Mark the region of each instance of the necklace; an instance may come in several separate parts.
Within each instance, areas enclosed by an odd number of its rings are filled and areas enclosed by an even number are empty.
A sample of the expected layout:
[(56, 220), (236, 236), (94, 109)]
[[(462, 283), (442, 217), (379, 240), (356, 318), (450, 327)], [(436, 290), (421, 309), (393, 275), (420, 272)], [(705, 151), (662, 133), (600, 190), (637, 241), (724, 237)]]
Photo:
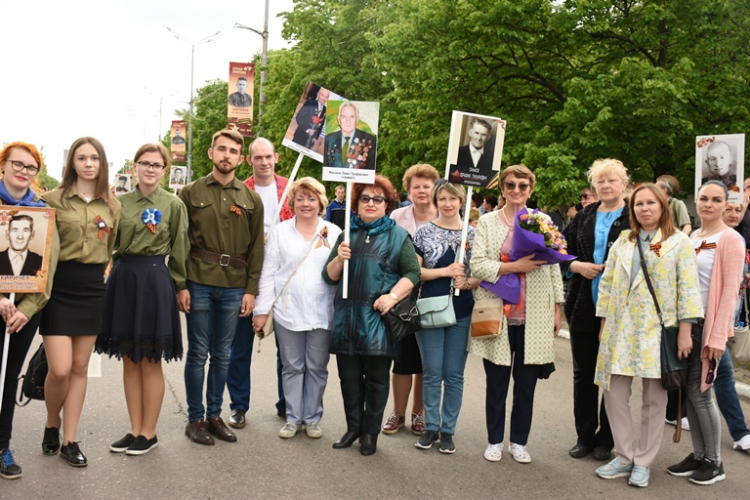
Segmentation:
[[(512, 228), (513, 224), (510, 223), (506, 215), (505, 211), (505, 207), (502, 207), (504, 208), (500, 210), (505, 221), (507, 225), (511, 226)], [(525, 209), (526, 208), (525, 204), (521, 209)]]

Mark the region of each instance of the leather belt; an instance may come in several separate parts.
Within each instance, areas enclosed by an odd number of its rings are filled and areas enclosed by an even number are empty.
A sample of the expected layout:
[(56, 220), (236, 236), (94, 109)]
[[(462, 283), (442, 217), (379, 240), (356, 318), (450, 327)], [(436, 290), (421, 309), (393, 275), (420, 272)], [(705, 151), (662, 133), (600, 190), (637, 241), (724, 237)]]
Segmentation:
[(212, 252), (194, 247), (189, 250), (189, 254), (207, 262), (218, 263), (221, 267), (231, 266), (237, 268), (247, 268), (248, 266), (245, 256), (231, 256), (227, 254), (221, 254)]

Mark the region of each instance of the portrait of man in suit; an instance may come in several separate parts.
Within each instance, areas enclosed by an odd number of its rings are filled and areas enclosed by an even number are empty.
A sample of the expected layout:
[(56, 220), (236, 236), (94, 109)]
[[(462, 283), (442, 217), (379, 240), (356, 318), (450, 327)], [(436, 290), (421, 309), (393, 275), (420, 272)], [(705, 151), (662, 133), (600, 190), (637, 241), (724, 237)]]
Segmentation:
[(352, 102), (344, 102), (339, 109), (337, 120), (341, 129), (325, 137), (323, 165), (327, 167), (363, 169), (374, 170), (376, 160), (377, 138), (373, 135), (357, 128), (359, 121), (359, 110)]
[(129, 192), (130, 190), (128, 185), (129, 177), (125, 175), (119, 175), (117, 178), (117, 183), (115, 187), (115, 192), (118, 194), (123, 194)]
[(42, 269), (42, 256), (29, 250), (29, 245), (35, 234), (34, 227), (34, 221), (32, 217), (28, 215), (14, 215), (8, 223), (6, 237), (9, 242), (9, 246), (7, 250), (0, 252), (0, 275), (9, 276), (35, 276), (38, 270)]
[(701, 185), (710, 180), (717, 180), (725, 184), (728, 190), (739, 192), (737, 185), (737, 177), (736, 168), (732, 168), (735, 159), (728, 143), (720, 140), (710, 144), (707, 148), (704, 171), (708, 173), (701, 180)]
[(237, 91), (233, 93), (229, 96), (229, 104), (232, 106), (245, 108), (250, 107), (252, 103), (252, 99), (250, 95), (245, 93), (248, 85), (248, 80), (244, 77), (240, 77), (237, 81), (236, 85)]
[(489, 142), (492, 130), (492, 126), (485, 120), (477, 118), (474, 119), (468, 132), (470, 139), (469, 143), (459, 148), (457, 164), (462, 170), (467, 170), (472, 173), (491, 176), (495, 173), (492, 170), (494, 150)]
[(302, 107), (297, 114), (295, 118), (297, 125), (293, 138), (294, 142), (308, 149), (312, 149), (314, 141), (318, 139), (325, 124), (326, 114), (326, 103), (331, 93), (325, 88), (319, 87), (315, 99), (309, 99)]
[(172, 176), (170, 182), (170, 186), (174, 185), (179, 186), (184, 185), (185, 181), (184, 169), (177, 167), (173, 167)]

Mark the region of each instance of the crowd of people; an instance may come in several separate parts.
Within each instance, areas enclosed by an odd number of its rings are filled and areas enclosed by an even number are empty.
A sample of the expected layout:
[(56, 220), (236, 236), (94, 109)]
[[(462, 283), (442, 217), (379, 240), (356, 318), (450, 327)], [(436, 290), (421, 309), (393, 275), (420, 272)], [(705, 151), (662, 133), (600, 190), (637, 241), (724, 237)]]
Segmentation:
[[(660, 353), (663, 327), (677, 327), (677, 356), (688, 360), (685, 400), (693, 452), (667, 471), (701, 485), (725, 479), (721, 458), (719, 410), (725, 415), (737, 450), (750, 450), (750, 436), (736, 394), (727, 344), (737, 317), (745, 275), (748, 181), (744, 205), (730, 205), (725, 184), (710, 179), (697, 192), (697, 231), (668, 186), (645, 183), (632, 188), (627, 168), (617, 159), (597, 160), (588, 170), (589, 185), (565, 230), (572, 262), (552, 265), (533, 254), (511, 261), (516, 217), (526, 212), (536, 186), (536, 175), (524, 165), (512, 165), (500, 172), (500, 196), (468, 197), (463, 186), (446, 182), (431, 164), (412, 165), (403, 175), (403, 187), (411, 202), (399, 209), (399, 193), (387, 178), (376, 174), (374, 184), (353, 184), (349, 240), (337, 223), (345, 209), (345, 187), (336, 186), (336, 199), (329, 203), (324, 185), (309, 176), (290, 182), (274, 172), (279, 157), (271, 141), (257, 137), (246, 153), (254, 175), (242, 183), (234, 174), (244, 159), (245, 139), (236, 131), (222, 130), (214, 134), (208, 156), (213, 164), (211, 173), (185, 186), (176, 197), (159, 186), (171, 163), (167, 150), (160, 144), (145, 144), (134, 154), (133, 191), (117, 197), (109, 190), (106, 153), (98, 140), (86, 136), (72, 143), (61, 185), (41, 197), (32, 189), (43, 160), (35, 146), (13, 142), (0, 151), (1, 203), (18, 207), (4, 224), (22, 224), (24, 207), (55, 208), (46, 291), (0, 298), (1, 326), (11, 334), (0, 424), (0, 477), (13, 480), (23, 475), (9, 448), (19, 374), (37, 329), (42, 336), (50, 369), (44, 385), (47, 414), (42, 441), (43, 454), (59, 455), (75, 468), (89, 465), (76, 434), (86, 394), (88, 362), (93, 351), (119, 359), (130, 428), (108, 448), (114, 453), (142, 456), (158, 446), (157, 426), (165, 390), (161, 363), (183, 359), (187, 408), (186, 437), (201, 445), (238, 441), (234, 430), (246, 427), (251, 392), (250, 369), (254, 336), (273, 332), (277, 347), (278, 415), (285, 420), (278, 437), (290, 440), (303, 431), (311, 439), (321, 439), (330, 354), (335, 354), (347, 431), (332, 444), (335, 450), (359, 445), (360, 455), (376, 454), (379, 434), (396, 435), (409, 421), (417, 449), (454, 454), (468, 353), (481, 357), (486, 377), (486, 461), (498, 462), (506, 451), (516, 463), (531, 463), (530, 442), (536, 384), (554, 370), (554, 341), (566, 316), (573, 359), (573, 406), (577, 441), (568, 453), (576, 460), (590, 454), (605, 463), (594, 472), (603, 479), (626, 477), (631, 486), (646, 487), (662, 439), (669, 396), (662, 386)], [(417, 296), (423, 300), (445, 297), (453, 316), (394, 343), (383, 318), (400, 302)], [(494, 335), (472, 336), (472, 316), (479, 302), (494, 304), (500, 313)], [(504, 303), (491, 289), (503, 275), (518, 275), (521, 294), (516, 304)], [(636, 440), (629, 401), (634, 377), (643, 379), (640, 438)], [(6, 272), (17, 274), (33, 253), (21, 251)], [(221, 418), (225, 386), (231, 398), (228, 424)], [(506, 402), (513, 378), (509, 437), (506, 442)], [(180, 310), (187, 318), (187, 346), (183, 346)], [(470, 210), (466, 240), (462, 240), (463, 210)], [(384, 412), (392, 389), (394, 405), (387, 419)], [(105, 267), (115, 262), (105, 280)]]

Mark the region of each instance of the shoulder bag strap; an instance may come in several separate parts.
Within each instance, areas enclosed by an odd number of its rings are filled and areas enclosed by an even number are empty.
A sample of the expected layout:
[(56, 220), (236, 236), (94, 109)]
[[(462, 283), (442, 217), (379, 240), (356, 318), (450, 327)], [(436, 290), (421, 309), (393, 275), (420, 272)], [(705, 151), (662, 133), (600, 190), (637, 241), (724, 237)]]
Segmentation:
[(275, 304), (284, 292), (288, 286), (291, 280), (308, 256), (319, 237), (320, 238), (320, 234), (316, 234), (316, 235), (312, 240), (305, 254), (296, 267), (292, 272), (280, 291), (274, 299), (271, 305), (270, 311), (274, 309)]
[(641, 263), (641, 267), (644, 277), (653, 300), (660, 323), (663, 328), (664, 324), (662, 315), (656, 295), (648, 273), (646, 265), (643, 251), (641, 246), (640, 235), (636, 235), (636, 244), (640, 257)]

